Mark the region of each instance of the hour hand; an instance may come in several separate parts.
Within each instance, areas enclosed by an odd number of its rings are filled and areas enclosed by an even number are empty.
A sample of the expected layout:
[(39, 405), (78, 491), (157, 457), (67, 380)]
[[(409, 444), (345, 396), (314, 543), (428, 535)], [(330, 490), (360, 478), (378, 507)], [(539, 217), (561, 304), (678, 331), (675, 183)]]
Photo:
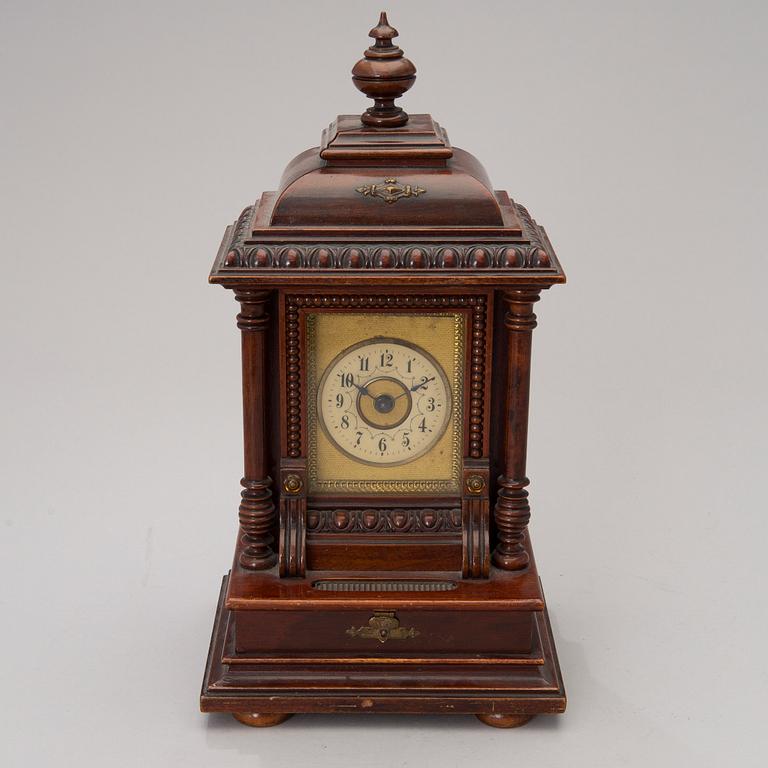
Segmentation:
[(366, 387), (358, 384), (352, 380), (352, 384), (359, 390), (362, 395), (366, 395), (371, 396), (369, 392)]

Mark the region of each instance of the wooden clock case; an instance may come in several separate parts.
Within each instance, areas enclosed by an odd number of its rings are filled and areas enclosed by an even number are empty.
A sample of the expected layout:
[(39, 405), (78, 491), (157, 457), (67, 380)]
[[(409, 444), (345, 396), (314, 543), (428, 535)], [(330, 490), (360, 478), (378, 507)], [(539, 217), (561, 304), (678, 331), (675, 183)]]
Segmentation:
[[(226, 231), (209, 280), (234, 291), (242, 340), (244, 463), (237, 543), (231, 573), (223, 579), (201, 698), (201, 710), (230, 712), (250, 725), (274, 725), (296, 712), (473, 713), (489, 725), (515, 727), (536, 714), (564, 712), (566, 699), (527, 526), (529, 518), (526, 454), (533, 306), (542, 290), (566, 279), (544, 230), (504, 192), (495, 190), (475, 157), (450, 145), (445, 131), (428, 115), (408, 116), (393, 104), (412, 66), (392, 42), (395, 33), (384, 17), (371, 33), (376, 42), (355, 69), (355, 84), (377, 101), (363, 116), (340, 116), (323, 134), (321, 145), (302, 153), (289, 164), (276, 192), (267, 192)], [(418, 313), (444, 309), (464, 314), (464, 422), (460, 489), (454, 493), (313, 495), (308, 475), (307, 315), (313, 312)]]

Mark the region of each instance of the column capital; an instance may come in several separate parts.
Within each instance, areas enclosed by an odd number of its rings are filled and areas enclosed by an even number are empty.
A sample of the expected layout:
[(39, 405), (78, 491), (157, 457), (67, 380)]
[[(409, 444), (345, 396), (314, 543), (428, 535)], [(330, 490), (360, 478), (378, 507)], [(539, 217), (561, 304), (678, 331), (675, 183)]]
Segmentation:
[(532, 289), (505, 290), (502, 297), (507, 307), (507, 311), (504, 318), (505, 327), (510, 331), (521, 332), (532, 331), (537, 325), (537, 318), (532, 309), (534, 303), (540, 300), (540, 291)]
[(241, 309), (236, 318), (238, 328), (242, 331), (253, 331), (258, 332), (266, 330), (270, 318), (266, 308), (271, 295), (270, 291), (239, 287), (234, 289), (235, 299), (240, 303)]

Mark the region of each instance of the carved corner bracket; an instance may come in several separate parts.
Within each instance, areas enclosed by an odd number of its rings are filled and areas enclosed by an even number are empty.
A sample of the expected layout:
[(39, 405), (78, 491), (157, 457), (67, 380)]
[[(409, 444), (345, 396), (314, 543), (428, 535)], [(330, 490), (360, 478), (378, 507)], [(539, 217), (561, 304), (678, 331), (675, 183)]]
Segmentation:
[(465, 578), (487, 578), (490, 571), (489, 517), (490, 513), (489, 488), (489, 471), (487, 459), (481, 460), (468, 459), (465, 463), (463, 482), (462, 512), (462, 573)]
[(282, 577), (300, 577), (305, 575), (306, 567), (306, 492), (305, 469), (302, 462), (294, 462), (289, 465), (284, 465), (281, 472), (279, 565), (279, 572)]

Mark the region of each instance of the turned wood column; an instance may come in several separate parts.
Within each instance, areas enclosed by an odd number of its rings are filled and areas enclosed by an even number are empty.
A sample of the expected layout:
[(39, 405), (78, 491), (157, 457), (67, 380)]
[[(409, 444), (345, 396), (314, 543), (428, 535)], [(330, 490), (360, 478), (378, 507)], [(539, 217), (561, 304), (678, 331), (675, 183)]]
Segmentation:
[(271, 546), (273, 541), (271, 533), (276, 518), (271, 487), (272, 481), (268, 474), (268, 453), (266, 429), (266, 407), (267, 403), (266, 382), (266, 333), (269, 323), (267, 308), (270, 292), (237, 287), (235, 297), (242, 307), (237, 317), (237, 326), (241, 330), (244, 443), (244, 470), (239, 517), (244, 548), (238, 561), (245, 568), (256, 570), (270, 568), (276, 561), (276, 555)]
[(527, 439), (532, 332), (536, 325), (536, 317), (533, 311), (533, 304), (540, 298), (537, 290), (522, 289), (505, 291), (502, 298), (507, 306), (504, 322), (507, 332), (508, 353), (505, 415), (506, 419), (504, 443), (505, 456), (503, 474), (498, 478), (499, 490), (494, 513), (498, 539), (492, 560), (494, 565), (505, 570), (517, 570), (528, 566), (529, 557), (523, 545), (530, 512), (526, 487), (529, 483), (526, 473)]

